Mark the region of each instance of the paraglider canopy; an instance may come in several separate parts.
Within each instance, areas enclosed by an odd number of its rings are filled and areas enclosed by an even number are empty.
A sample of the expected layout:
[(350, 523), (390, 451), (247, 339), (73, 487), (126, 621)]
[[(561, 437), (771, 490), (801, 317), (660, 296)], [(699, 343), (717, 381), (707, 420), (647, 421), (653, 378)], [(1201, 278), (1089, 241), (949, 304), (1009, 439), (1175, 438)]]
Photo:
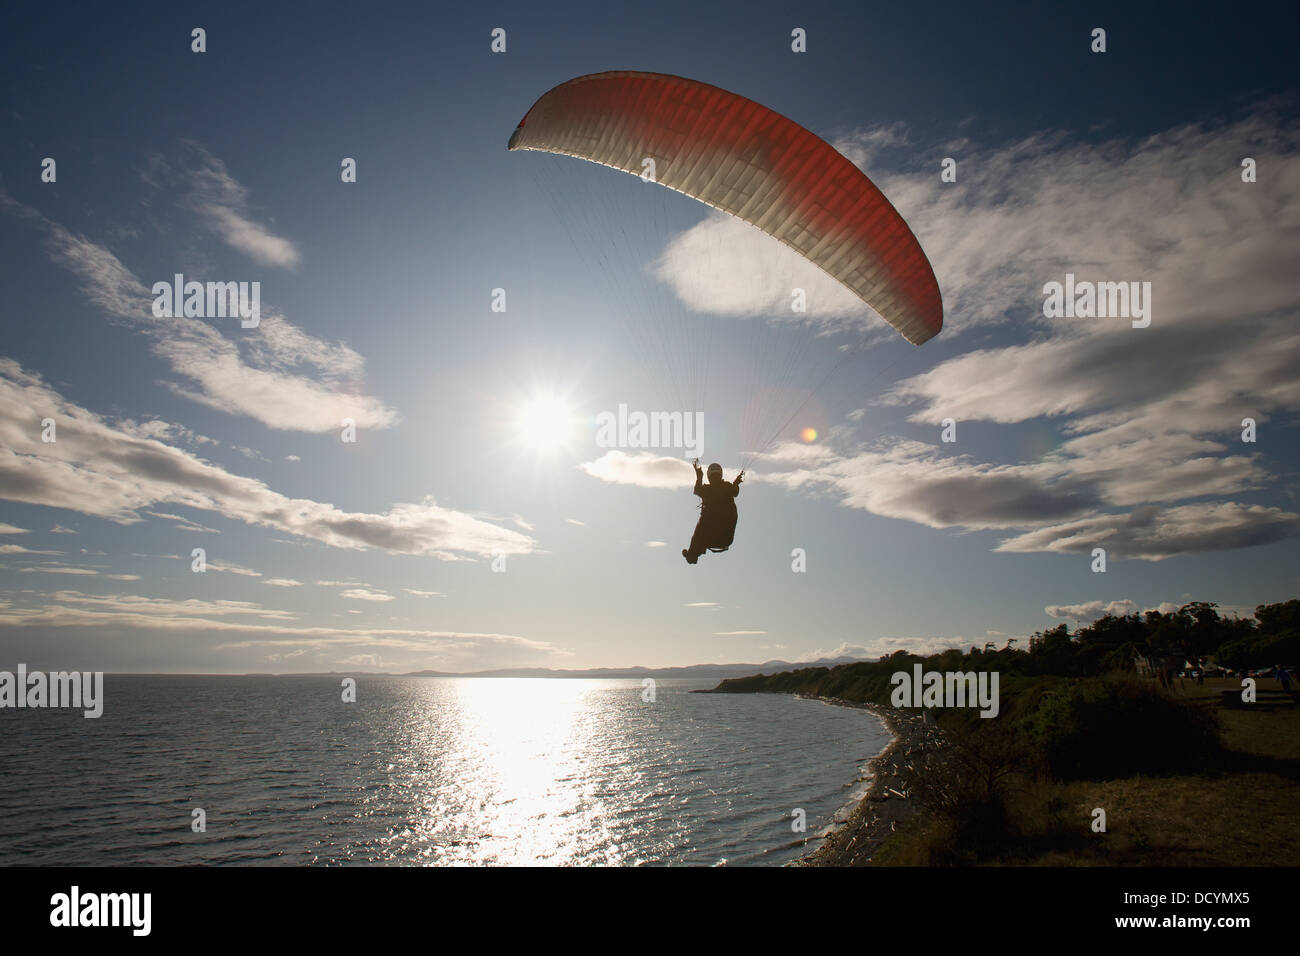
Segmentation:
[(615, 71), (578, 77), (549, 90), (527, 112), (509, 139), (509, 149), (542, 151), (576, 157), (645, 177), (746, 221), (790, 247), (847, 287), (911, 343), (919, 346), (942, 329), (942, 302), (937, 280), (921, 246), (901, 216), (868, 177), (829, 144), (795, 122), (747, 98), (698, 81), (657, 73)]

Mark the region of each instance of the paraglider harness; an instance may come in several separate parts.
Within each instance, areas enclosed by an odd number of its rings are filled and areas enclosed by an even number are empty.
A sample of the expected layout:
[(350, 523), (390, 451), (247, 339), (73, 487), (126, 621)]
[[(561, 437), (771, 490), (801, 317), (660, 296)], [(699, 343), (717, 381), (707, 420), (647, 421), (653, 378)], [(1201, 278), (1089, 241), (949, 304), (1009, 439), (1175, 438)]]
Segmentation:
[[(729, 550), (730, 545), (723, 547), (708, 547), (707, 551), (711, 553), (722, 553)], [(704, 514), (705, 500), (701, 496), (697, 509), (702, 520)], [(738, 474), (736, 480), (738, 482), (742, 479), (745, 472), (743, 468)], [(698, 468), (699, 460), (697, 457), (694, 461), (694, 465)]]

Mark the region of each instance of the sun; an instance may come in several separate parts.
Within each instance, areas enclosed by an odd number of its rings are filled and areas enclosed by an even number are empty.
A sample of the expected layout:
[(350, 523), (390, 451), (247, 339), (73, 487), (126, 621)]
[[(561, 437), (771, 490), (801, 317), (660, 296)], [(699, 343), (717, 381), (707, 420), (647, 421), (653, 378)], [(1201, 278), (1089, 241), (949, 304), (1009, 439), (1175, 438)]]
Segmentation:
[(554, 451), (568, 447), (573, 439), (577, 422), (573, 409), (563, 400), (553, 395), (535, 395), (520, 405), (515, 416), (516, 437), (519, 441), (536, 452), (543, 453)]

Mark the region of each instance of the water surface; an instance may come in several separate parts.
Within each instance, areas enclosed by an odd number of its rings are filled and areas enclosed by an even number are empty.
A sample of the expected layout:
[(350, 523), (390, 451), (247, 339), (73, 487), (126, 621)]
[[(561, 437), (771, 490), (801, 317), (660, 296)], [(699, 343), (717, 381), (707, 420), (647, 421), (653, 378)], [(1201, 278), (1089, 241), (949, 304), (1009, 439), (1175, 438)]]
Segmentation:
[[(870, 713), (779, 695), (691, 694), (714, 681), (659, 680), (653, 702), (645, 701), (639, 680), (359, 678), (357, 703), (343, 703), (339, 677), (107, 676), (104, 717), (88, 721), (78, 711), (0, 710), (0, 864), (773, 864), (788, 862), (816, 845), (791, 829), (793, 809), (805, 811), (808, 839), (825, 830), (859, 790), (862, 764), (887, 744), (888, 734)], [(206, 833), (190, 829), (194, 809), (206, 811)]]

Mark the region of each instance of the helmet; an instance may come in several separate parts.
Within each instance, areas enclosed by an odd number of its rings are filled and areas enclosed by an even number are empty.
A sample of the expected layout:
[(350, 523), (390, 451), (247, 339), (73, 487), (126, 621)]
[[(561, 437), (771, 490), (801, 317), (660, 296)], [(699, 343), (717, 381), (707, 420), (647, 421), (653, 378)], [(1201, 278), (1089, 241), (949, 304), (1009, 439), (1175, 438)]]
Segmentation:
[(711, 481), (715, 475), (720, 479), (723, 471), (722, 466), (718, 463), (713, 463), (708, 466), (707, 473)]

